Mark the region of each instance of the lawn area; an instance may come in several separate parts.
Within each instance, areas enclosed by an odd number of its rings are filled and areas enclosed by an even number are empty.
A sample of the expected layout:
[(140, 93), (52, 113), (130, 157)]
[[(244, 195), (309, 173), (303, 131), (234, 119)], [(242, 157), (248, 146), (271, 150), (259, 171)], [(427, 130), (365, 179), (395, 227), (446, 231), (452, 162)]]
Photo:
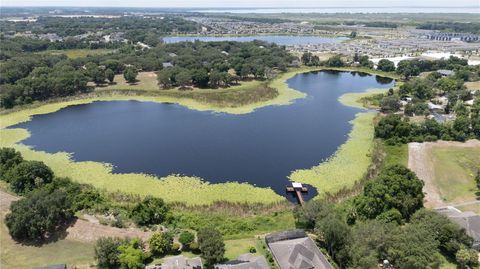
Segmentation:
[(123, 74), (116, 74), (114, 80), (114, 84), (110, 84), (100, 87), (95, 88), (97, 91), (106, 90), (132, 90), (155, 91), (159, 91), (159, 87), (157, 81), (157, 75), (153, 72), (139, 72), (137, 78), (137, 82), (132, 84), (129, 83), (124, 79)]
[(68, 240), (60, 240), (56, 242), (44, 245), (40, 247), (32, 246), (27, 246), (15, 243), (11, 238), (4, 223), (4, 216), (2, 216), (0, 222), (0, 242), (1, 248), (0, 253), (1, 259), (0, 268), (8, 268), (25, 269), (34, 267), (65, 263), (69, 266), (67, 267), (72, 269), (75, 264), (76, 268), (90, 268), (90, 264), (94, 264), (94, 249), (92, 244), (85, 243)]
[(459, 203), (476, 200), (477, 198), (477, 188), (474, 179), (475, 174), (480, 166), (480, 147), (463, 147), (444, 145), (438, 145), (430, 149), (430, 154), (433, 166), (435, 178), (434, 179), (442, 200), (448, 203)]
[(384, 145), (384, 150), (386, 155), (384, 160), (384, 164), (385, 166), (398, 164), (400, 165), (407, 166), (408, 164), (408, 145), (406, 144), (402, 144), (400, 145)]
[(43, 54), (57, 55), (61, 55), (63, 54), (67, 56), (68, 58), (73, 59), (85, 57), (91, 55), (100, 55), (107, 54), (111, 52), (113, 52), (113, 50), (109, 49), (71, 49), (67, 50), (50, 50), (39, 52)]
[(257, 240), (253, 237), (251, 238), (240, 239), (232, 240), (226, 240), (225, 243), (226, 252), (225, 253), (225, 257), (230, 260), (232, 260), (236, 259), (239, 255), (247, 253), (249, 253), (250, 248), (253, 247), (257, 248), (256, 241)]

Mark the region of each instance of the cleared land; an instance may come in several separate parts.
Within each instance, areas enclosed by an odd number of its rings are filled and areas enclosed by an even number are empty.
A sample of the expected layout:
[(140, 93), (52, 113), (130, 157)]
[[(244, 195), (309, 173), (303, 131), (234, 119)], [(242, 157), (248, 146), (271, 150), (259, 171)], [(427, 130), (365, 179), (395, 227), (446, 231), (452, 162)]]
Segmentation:
[(473, 82), (466, 82), (465, 85), (467, 88), (467, 89), (472, 90), (480, 90), (480, 81), (477, 81)]
[(68, 50), (49, 50), (41, 53), (52, 55), (66, 55), (68, 58), (73, 59), (86, 57), (90, 55), (92, 56), (97, 55), (107, 54), (113, 51), (114, 50), (106, 49), (93, 49), (95, 50), (87, 49), (72, 49)]
[[(299, 73), (321, 70), (327, 68), (300, 68), (281, 74), (275, 80), (264, 82), (254, 81), (226, 89), (181, 91), (177, 90), (145, 90), (147, 85), (153, 85), (156, 81), (151, 73), (145, 73), (140, 76), (149, 81), (142, 84), (141, 79), (136, 90), (126, 91), (102, 88), (87, 96), (82, 96), (74, 100), (35, 105), (0, 115), (0, 147), (13, 147), (20, 151), (26, 160), (42, 160), (53, 169), (58, 176), (69, 177), (81, 183), (86, 183), (111, 192), (119, 191), (128, 193), (161, 197), (168, 202), (181, 202), (190, 205), (209, 205), (216, 201), (228, 201), (238, 203), (274, 203), (286, 200), (268, 188), (259, 188), (249, 184), (232, 182), (217, 184), (211, 184), (199, 178), (175, 175), (160, 178), (142, 174), (112, 174), (112, 165), (95, 162), (73, 162), (68, 153), (59, 153), (51, 154), (34, 150), (17, 142), (30, 137), (26, 129), (5, 129), (6, 127), (22, 122), (29, 121), (32, 115), (51, 113), (68, 106), (89, 103), (96, 101), (125, 100), (132, 100), (175, 103), (197, 110), (223, 112), (235, 114), (249, 113), (260, 107), (275, 105), (287, 105), (299, 98), (304, 98), (305, 94), (288, 87), (286, 80)], [(332, 192), (353, 186), (356, 181), (362, 178), (370, 163), (370, 153), (373, 143), (373, 119), (376, 113), (359, 113), (353, 123), (353, 128), (346, 143), (340, 147), (332, 158), (312, 168), (293, 172), (290, 179), (316, 186), (321, 193)], [(242, 104), (241, 100), (249, 100), (248, 96), (255, 98), (259, 95), (255, 90), (266, 83), (268, 89), (274, 89), (277, 93), (276, 97), (267, 100)], [(369, 71), (361, 68), (335, 68), (340, 71)], [(388, 76), (392, 74), (380, 72), (373, 73)], [(113, 86), (122, 85), (120, 80)], [(235, 103), (234, 107), (228, 105)]]
[(425, 205), (428, 207), (439, 207), (447, 205), (460, 205), (464, 204), (472, 210), (478, 211), (480, 204), (476, 203), (478, 191), (474, 179), (477, 170), (480, 166), (480, 141), (476, 140), (471, 140), (465, 143), (440, 141), (439, 142), (417, 143), (409, 143), (409, 157), (408, 164), (409, 168), (415, 172), (419, 178), (425, 182), (424, 191), (426, 194), (426, 201)]

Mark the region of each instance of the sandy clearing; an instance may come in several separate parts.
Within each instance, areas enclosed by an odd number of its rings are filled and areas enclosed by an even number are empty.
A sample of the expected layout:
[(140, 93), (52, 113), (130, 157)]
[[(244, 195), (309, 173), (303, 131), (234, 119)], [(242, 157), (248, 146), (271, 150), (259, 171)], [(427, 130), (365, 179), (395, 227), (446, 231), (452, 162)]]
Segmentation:
[[(445, 141), (432, 142), (418, 143), (414, 142), (408, 144), (409, 157), (408, 158), (408, 168), (414, 171), (419, 178), (424, 181), (424, 186), (423, 190), (425, 194), (425, 207), (434, 208), (449, 205), (442, 200), (438, 189), (435, 184), (434, 171), (433, 163), (430, 154), (430, 150), (435, 147), (448, 147), (471, 148), (480, 148), (480, 140), (470, 140), (465, 142)], [(474, 200), (472, 203), (476, 203)]]

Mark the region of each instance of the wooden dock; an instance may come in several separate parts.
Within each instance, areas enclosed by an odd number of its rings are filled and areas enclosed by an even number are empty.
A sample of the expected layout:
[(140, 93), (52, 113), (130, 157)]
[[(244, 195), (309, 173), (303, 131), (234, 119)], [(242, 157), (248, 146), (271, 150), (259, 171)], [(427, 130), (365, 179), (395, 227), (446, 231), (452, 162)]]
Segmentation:
[(303, 198), (303, 194), (302, 193), (308, 192), (308, 188), (303, 186), (302, 185), (302, 184), (297, 182), (293, 182), (291, 186), (287, 186), (286, 188), (287, 192), (290, 192), (295, 193), (297, 199), (299, 203), (299, 204), (303, 206), (305, 202)]

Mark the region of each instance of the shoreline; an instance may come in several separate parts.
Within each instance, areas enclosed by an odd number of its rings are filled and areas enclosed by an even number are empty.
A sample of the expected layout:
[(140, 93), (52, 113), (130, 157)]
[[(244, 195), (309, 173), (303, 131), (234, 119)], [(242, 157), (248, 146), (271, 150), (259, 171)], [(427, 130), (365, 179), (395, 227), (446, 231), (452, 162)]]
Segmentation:
[[(227, 107), (216, 107), (201, 103), (195, 100), (168, 96), (148, 96), (140, 95), (130, 96), (117, 93), (106, 96), (102, 96), (52, 103), (42, 104), (37, 107), (27, 108), (0, 115), (0, 125), (1, 147), (13, 147), (18, 150), (28, 159), (42, 160), (54, 170), (57, 176), (70, 177), (78, 182), (90, 184), (98, 188), (111, 192), (119, 191), (132, 194), (147, 195), (162, 197), (167, 202), (182, 202), (188, 205), (209, 205), (218, 201), (253, 204), (257, 203), (268, 204), (283, 202), (287, 199), (276, 193), (270, 188), (261, 188), (249, 183), (229, 182), (212, 184), (197, 177), (192, 176), (172, 175), (161, 177), (136, 173), (116, 174), (112, 173), (112, 165), (96, 162), (77, 162), (73, 161), (70, 154), (64, 152), (50, 153), (35, 150), (28, 146), (17, 143), (31, 136), (26, 129), (5, 129), (6, 127), (30, 120), (33, 115), (52, 113), (65, 107), (73, 105), (86, 104), (96, 101), (131, 100), (163, 103), (168, 102), (184, 106), (190, 109), (201, 111), (211, 111), (217, 113), (246, 114), (263, 107), (275, 105), (289, 105), (297, 99), (304, 98), (306, 94), (288, 87), (287, 80), (298, 74), (325, 70), (354, 71), (366, 72), (359, 68), (311, 68), (305, 67), (287, 71), (266, 84), (270, 87), (274, 88), (279, 92), (278, 96), (270, 100), (233, 108)], [(330, 168), (346, 164), (345, 160), (352, 160), (348, 157), (354, 151), (359, 151), (359, 145), (363, 145), (360, 150), (366, 158), (371, 149), (373, 130), (373, 118), (376, 113), (366, 112), (359, 112), (352, 122), (352, 129), (346, 142), (340, 146), (330, 158), (309, 169), (297, 170), (291, 173), (288, 177), (293, 180), (312, 185), (324, 194), (324, 182), (318, 176), (331, 178), (326, 173)], [(350, 176), (347, 181), (343, 180), (341, 186), (335, 184), (327, 191), (332, 192), (356, 183)], [(362, 170), (352, 174), (364, 174), (370, 164), (363, 157), (361, 162), (354, 160), (364, 166), (354, 170)], [(352, 106), (351, 102), (341, 102), (345, 105)], [(362, 155), (354, 155), (359, 159)], [(312, 173), (318, 177), (311, 177)]]

